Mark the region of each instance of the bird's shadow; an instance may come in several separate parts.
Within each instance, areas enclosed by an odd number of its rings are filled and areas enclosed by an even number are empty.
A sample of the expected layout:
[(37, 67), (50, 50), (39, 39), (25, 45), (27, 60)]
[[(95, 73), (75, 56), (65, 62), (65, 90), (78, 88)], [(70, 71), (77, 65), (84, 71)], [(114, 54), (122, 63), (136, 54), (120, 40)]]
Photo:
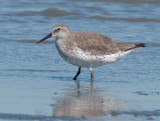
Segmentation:
[(90, 83), (90, 85), (93, 87), (94, 80), (90, 79), (92, 80), (88, 80), (85, 78), (81, 78), (81, 80), (75, 80), (71, 78), (73, 77), (67, 76), (68, 77), (64, 76), (53, 76), (48, 78), (59, 80), (62, 81), (74, 81), (78, 86), (78, 83), (80, 87), (80, 82), (83, 81), (91, 82)]
[(59, 80), (67, 81), (71, 81), (72, 80), (71, 77), (61, 76), (53, 76), (48, 78)]
[(75, 80), (76, 87), (67, 87), (67, 90), (66, 88), (64, 96), (60, 97), (57, 98), (56, 104), (54, 104), (53, 109), (53, 116), (57, 116), (62, 117), (60, 116), (79, 117), (89, 117), (106, 116), (107, 114), (107, 113), (113, 110), (120, 110), (124, 108), (120, 105), (119, 106), (120, 102), (117, 99), (115, 100), (111, 97), (107, 95), (104, 95), (107, 93), (109, 93), (108, 90), (106, 90), (98, 88), (93, 88), (93, 83), (90, 83), (90, 86), (87, 86), (79, 83), (82, 81), (78, 80)]

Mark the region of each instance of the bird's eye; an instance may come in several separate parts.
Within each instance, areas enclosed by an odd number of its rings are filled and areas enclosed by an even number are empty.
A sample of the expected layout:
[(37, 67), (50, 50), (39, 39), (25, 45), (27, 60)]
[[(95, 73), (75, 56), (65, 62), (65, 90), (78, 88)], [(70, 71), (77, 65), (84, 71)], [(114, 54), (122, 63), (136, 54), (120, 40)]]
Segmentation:
[(56, 28), (54, 32), (58, 32), (60, 29), (59, 27), (57, 30)]

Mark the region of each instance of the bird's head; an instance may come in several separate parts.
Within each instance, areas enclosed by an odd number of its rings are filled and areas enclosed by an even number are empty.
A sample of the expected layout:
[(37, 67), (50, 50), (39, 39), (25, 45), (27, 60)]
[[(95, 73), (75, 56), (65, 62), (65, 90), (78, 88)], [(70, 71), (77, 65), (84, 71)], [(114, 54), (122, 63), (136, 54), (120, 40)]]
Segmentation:
[(62, 38), (64, 38), (69, 35), (67, 34), (71, 31), (69, 29), (66, 25), (60, 24), (56, 24), (58, 25), (55, 25), (50, 33), (39, 41), (38, 43), (40, 43), (45, 40), (51, 37)]

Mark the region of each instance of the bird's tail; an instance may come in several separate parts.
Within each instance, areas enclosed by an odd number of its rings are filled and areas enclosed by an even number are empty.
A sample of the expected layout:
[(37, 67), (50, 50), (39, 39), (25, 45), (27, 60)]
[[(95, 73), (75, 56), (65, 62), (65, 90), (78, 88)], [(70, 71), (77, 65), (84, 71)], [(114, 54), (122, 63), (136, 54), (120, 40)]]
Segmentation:
[(140, 44), (135, 44), (135, 46), (136, 48), (141, 47), (146, 47), (146, 44), (144, 43), (138, 43)]
[(146, 44), (144, 43), (138, 43), (140, 44), (135, 44), (135, 46), (131, 48), (125, 50), (125, 51), (137, 49), (142, 47), (146, 47)]

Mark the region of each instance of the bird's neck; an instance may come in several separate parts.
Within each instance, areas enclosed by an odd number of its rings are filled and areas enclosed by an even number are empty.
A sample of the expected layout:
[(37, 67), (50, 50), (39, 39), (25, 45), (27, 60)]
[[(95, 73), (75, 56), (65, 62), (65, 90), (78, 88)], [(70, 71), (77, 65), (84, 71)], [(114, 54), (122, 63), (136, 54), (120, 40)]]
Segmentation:
[(59, 52), (60, 51), (64, 51), (66, 47), (66, 43), (65, 45), (67, 38), (56, 38), (56, 46)]
[(67, 34), (68, 33), (64, 34), (60, 35), (62, 36), (57, 36), (56, 39), (56, 44), (61, 46), (65, 44), (64, 43), (67, 39), (69, 35), (69, 33)]
[(56, 45), (58, 45), (58, 46), (63, 44), (65, 40), (62, 38), (56, 38)]

